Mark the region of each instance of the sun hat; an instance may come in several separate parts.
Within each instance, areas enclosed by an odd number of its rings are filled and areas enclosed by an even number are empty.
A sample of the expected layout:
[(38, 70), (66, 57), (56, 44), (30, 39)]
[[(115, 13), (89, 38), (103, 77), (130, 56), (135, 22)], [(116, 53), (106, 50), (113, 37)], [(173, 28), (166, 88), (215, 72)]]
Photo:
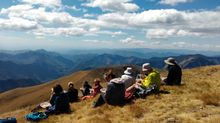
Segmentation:
[(124, 71), (124, 75), (125, 74), (131, 75), (132, 73), (132, 68), (131, 67), (126, 67), (128, 68)]
[(175, 59), (171, 57), (170, 57), (165, 60), (164, 61), (166, 64), (171, 65), (175, 65), (176, 63)]
[(40, 103), (40, 107), (45, 108), (52, 106), (49, 102), (42, 102), (44, 103)]
[(68, 86), (72, 85), (73, 86), (74, 85), (73, 82), (69, 82), (68, 85)]
[(151, 69), (152, 69), (150, 65), (150, 63), (146, 63), (142, 65), (142, 71), (147, 71)]

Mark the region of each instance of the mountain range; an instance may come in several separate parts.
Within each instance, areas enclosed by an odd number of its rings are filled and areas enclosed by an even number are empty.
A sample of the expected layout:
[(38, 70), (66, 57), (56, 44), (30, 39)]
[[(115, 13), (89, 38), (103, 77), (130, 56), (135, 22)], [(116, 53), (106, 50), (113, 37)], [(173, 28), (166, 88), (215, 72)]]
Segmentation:
[[(88, 54), (82, 53), (75, 54), (69, 55), (60, 54), (55, 52), (51, 52), (44, 50), (38, 50), (34, 51), (24, 50), (26, 51), (12, 52), (0, 52), (0, 92), (8, 90), (19, 87), (30, 86), (43, 83), (52, 80), (72, 73), (78, 71), (85, 70), (89, 70), (102, 67), (108, 67), (114, 65), (135, 65), (140, 66), (144, 63), (149, 62), (153, 67), (162, 69), (165, 65), (163, 60), (170, 56), (168, 55), (163, 57), (159, 57), (145, 58), (137, 56), (123, 56), (115, 54), (106, 54), (108, 53), (100, 54), (94, 54), (95, 51)], [(210, 57), (198, 54), (191, 55), (186, 55), (172, 56), (175, 58), (182, 68), (191, 68), (210, 65), (215, 65), (220, 64), (220, 57)], [(132, 54), (135, 55), (135, 53)]]

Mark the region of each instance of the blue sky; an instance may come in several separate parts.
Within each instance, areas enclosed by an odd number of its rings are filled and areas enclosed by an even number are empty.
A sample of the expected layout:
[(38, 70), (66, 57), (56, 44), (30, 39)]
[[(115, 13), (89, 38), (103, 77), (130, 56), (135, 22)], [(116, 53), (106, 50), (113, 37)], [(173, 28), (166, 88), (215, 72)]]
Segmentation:
[(0, 0), (0, 49), (10, 50), (29, 49), (45, 49), (52, 50), (75, 49), (117, 48), (147, 48), (180, 49), (209, 50), (220, 51), (220, 0), (135, 0), (45, 0)]

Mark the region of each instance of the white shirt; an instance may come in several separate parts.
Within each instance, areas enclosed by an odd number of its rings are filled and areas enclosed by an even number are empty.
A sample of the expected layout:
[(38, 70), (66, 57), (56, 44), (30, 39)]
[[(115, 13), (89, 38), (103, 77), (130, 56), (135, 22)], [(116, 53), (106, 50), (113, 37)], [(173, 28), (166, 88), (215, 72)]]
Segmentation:
[(121, 78), (123, 81), (125, 85), (125, 87), (126, 89), (135, 83), (135, 82), (134, 78), (130, 75), (125, 74), (121, 76)]

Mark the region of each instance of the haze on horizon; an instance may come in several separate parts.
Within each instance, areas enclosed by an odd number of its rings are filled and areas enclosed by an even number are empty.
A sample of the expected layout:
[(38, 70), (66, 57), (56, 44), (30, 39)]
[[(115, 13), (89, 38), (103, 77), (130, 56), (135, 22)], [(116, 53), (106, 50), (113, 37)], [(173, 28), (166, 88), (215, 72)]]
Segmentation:
[(94, 49), (107, 48), (111, 49), (118, 48), (140, 48), (163, 49), (180, 49), (199, 50), (220, 51), (220, 0), (214, 0), (210, 1), (204, 0), (124, 0), (46, 0), (0, 0), (0, 49), (9, 50), (36, 49), (57, 50), (80, 49)]

